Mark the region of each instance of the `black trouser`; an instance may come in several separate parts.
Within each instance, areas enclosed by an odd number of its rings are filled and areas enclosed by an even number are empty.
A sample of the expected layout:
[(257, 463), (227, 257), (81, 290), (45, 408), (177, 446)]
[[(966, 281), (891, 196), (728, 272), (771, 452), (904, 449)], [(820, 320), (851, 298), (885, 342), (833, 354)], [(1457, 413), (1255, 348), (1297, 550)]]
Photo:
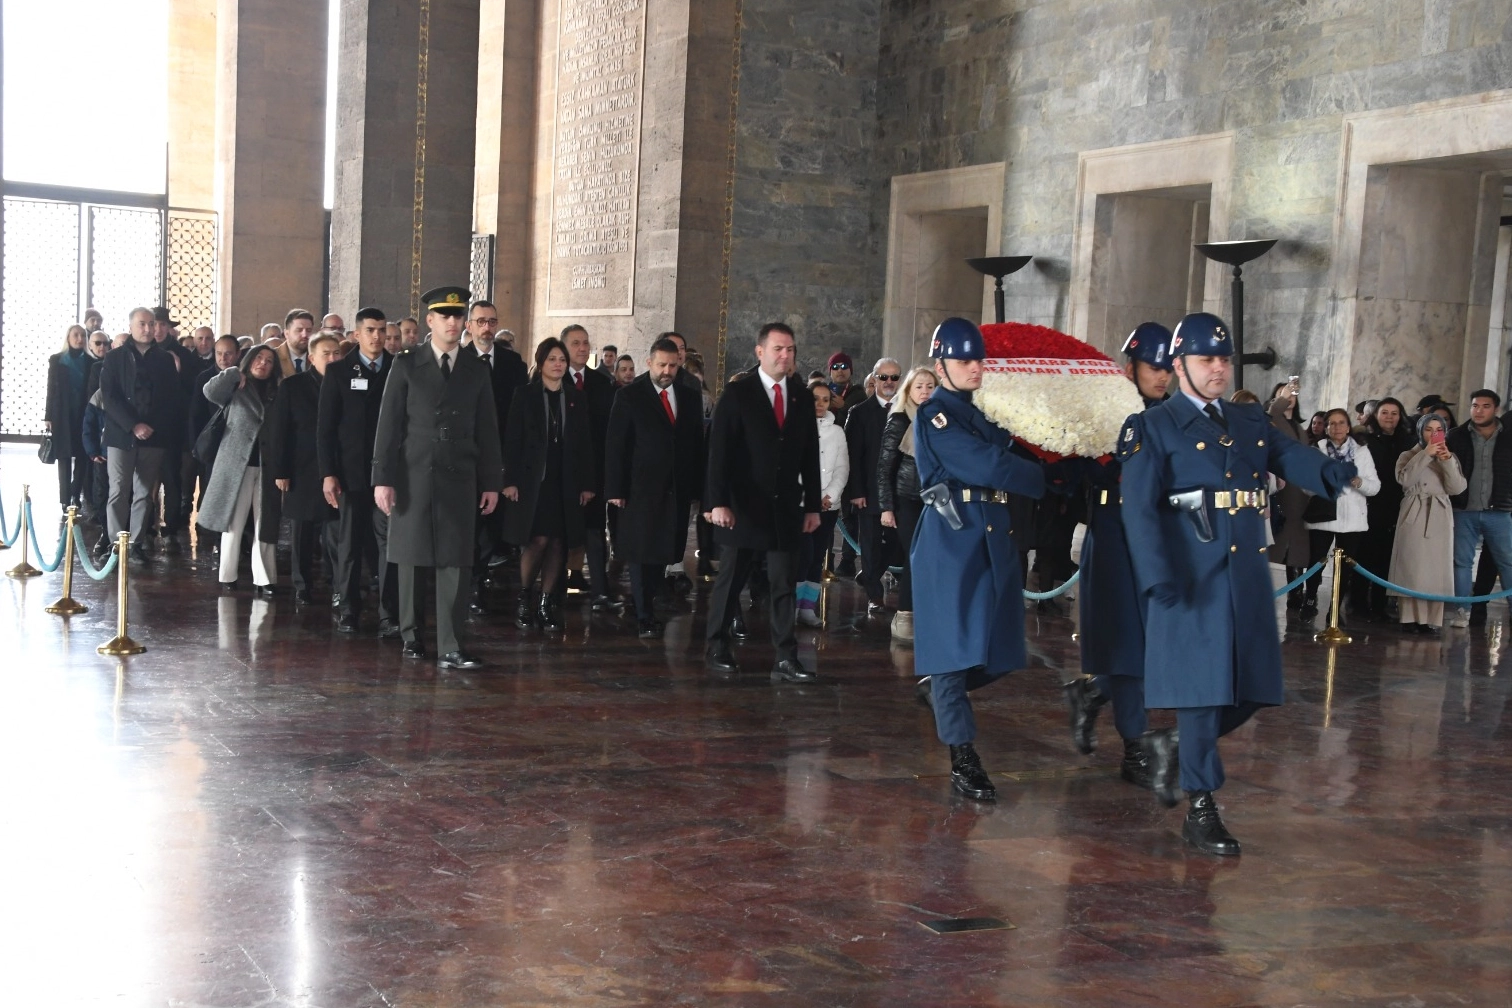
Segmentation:
[[(1488, 549), (1482, 549), (1476, 568), (1471, 595), (1477, 596), (1490, 594), (1495, 586), (1499, 573), (1493, 553)], [(1483, 602), (1471, 604), (1472, 611), (1485, 612), (1487, 604)], [(1507, 585), (1504, 580), (1503, 587)]]
[[(1373, 526), (1358, 535), (1356, 546), (1358, 552), (1351, 555), (1364, 568), (1384, 578), (1389, 571), (1395, 535), (1395, 527), (1393, 523), (1381, 527)], [(1351, 569), (1348, 585), (1352, 605), (1366, 615), (1383, 616), (1386, 612), (1387, 598), (1386, 589), (1369, 581), (1355, 570)], [(1483, 552), (1483, 566), (1485, 557), (1490, 554)]]
[[(183, 529), (187, 514), (182, 508), (183, 481), (182, 448), (177, 445), (164, 450), (161, 472), (163, 519), (163, 533), (171, 535)], [(149, 522), (149, 527), (155, 524), (155, 515)]]
[(729, 624), (738, 607), (738, 594), (751, 568), (760, 556), (765, 556), (770, 588), (769, 602), (772, 641), (778, 660), (797, 660), (797, 645), (795, 633), (795, 587), (798, 558), (796, 550), (779, 550), (759, 551), (726, 545), (721, 548), (720, 565), (715, 581), (710, 605), (706, 635), (709, 643), (719, 640), (729, 641)]
[(606, 506), (601, 497), (596, 496), (584, 505), (585, 535), (584, 549), (589, 573), (589, 583), (592, 594), (596, 596), (610, 595), (607, 574), (608, 551), (605, 530), (607, 522)]
[[(1355, 557), (1359, 540), (1364, 532), (1347, 532), (1337, 533), (1330, 531), (1315, 529), (1309, 529), (1310, 555), (1309, 566), (1327, 558), (1336, 538), (1338, 547), (1348, 556)], [(1306, 594), (1310, 597), (1316, 598), (1321, 582), (1323, 571), (1321, 569), (1306, 582)], [(1346, 585), (1340, 584), (1341, 606), (1344, 600)], [(1325, 564), (1324, 570), (1328, 570), (1329, 565)]]
[(342, 608), (345, 614), (355, 616), (360, 613), (363, 585), (363, 569), (365, 565), (378, 577), (378, 614), (381, 619), (395, 619), (397, 612), (397, 581), (394, 566), (388, 562), (387, 550), (389, 519), (373, 502), (371, 489), (361, 488), (341, 495), (335, 532), (335, 568), (332, 589), (342, 595)]
[(799, 572), (798, 580), (806, 582), (819, 582), (823, 575), (825, 553), (832, 547), (836, 525), (840, 515), (838, 510), (820, 512), (820, 525), (815, 531), (806, 535), (800, 547)]
[(716, 547), (714, 541), (714, 526), (704, 519), (701, 510), (696, 517), (696, 536), (698, 559), (698, 571), (703, 572), (706, 568), (711, 569), (713, 562), (716, 557)]
[(665, 564), (628, 564), (632, 595), (637, 617), (640, 621), (647, 622), (655, 620), (654, 598), (665, 577)]
[(418, 570), (431, 569), (434, 575), (437, 653), (443, 655), (460, 649), (457, 631), (465, 619), (467, 603), (462, 587), (470, 576), (470, 568), (460, 567), (421, 568), (414, 565), (398, 565), (399, 628), (404, 642), (414, 642), (422, 640), (423, 624), (419, 610), (422, 593), (417, 582)]
[(180, 522), (182, 526), (187, 527), (190, 516), (195, 513), (196, 484), (198, 483), (201, 495), (208, 484), (208, 474), (201, 463), (195, 458), (192, 450), (183, 450), (181, 454), (180, 469), (181, 473)]
[(894, 512), (897, 524), (897, 533), (902, 555), (902, 572), (899, 579), (898, 592), (898, 610), (906, 612), (913, 612), (913, 606), (910, 551), (913, 538), (922, 513), (922, 500), (912, 497), (901, 497), (897, 500)]
[(65, 510), (71, 505), (79, 502), (85, 492), (89, 476), (89, 468), (92, 462), (86, 455), (66, 456), (60, 455), (55, 462), (58, 476), (60, 507)]
[(108, 464), (87, 459), (82, 494), (90, 518), (101, 525), (105, 525), (105, 511), (109, 495)]
[(503, 546), (502, 529), (503, 507), (497, 507), (489, 515), (480, 515), (476, 523), (475, 560), (473, 568), (474, 590), (480, 590), (489, 572), (489, 561)]
[[(331, 541), (333, 537), (332, 522), (306, 520), (293, 520), (291, 539), (291, 579), (295, 591), (309, 591), (315, 579), (315, 562), (318, 555), (331, 553)], [(334, 591), (336, 583), (333, 579), (332, 586)]]
[(880, 602), (884, 595), (882, 576), (886, 569), (884, 528), (881, 524), (880, 513), (867, 510), (857, 510), (856, 518), (863, 570), (862, 583), (869, 601)]

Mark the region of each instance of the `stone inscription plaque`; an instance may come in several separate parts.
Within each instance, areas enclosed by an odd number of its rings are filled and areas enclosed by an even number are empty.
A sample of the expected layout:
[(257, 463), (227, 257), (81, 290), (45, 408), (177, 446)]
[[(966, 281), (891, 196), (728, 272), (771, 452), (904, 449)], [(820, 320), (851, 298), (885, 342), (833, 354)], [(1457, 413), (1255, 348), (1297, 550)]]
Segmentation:
[(552, 167), (552, 218), (547, 307), (549, 315), (611, 315), (632, 313), (646, 0), (560, 0), (558, 21), (556, 111)]

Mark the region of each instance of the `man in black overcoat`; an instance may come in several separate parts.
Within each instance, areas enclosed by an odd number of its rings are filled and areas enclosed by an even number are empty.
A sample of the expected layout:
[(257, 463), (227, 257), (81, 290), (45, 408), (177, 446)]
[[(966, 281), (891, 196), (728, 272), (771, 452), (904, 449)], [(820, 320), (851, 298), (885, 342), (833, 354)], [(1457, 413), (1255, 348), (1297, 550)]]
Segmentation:
[(335, 559), (332, 591), (338, 631), (355, 634), (359, 629), (362, 597), (364, 562), (378, 579), (379, 636), (387, 638), (399, 637), (396, 571), (388, 558), (388, 516), (375, 505), (370, 477), (382, 395), (394, 358), (383, 349), (386, 326), (384, 313), (376, 307), (361, 308), (355, 319), (357, 346), (342, 359), (331, 364), (322, 383), (316, 438), (323, 497), (338, 513), (335, 531)]
[(324, 497), (316, 434), (324, 375), (337, 357), (340, 342), (334, 334), (323, 333), (310, 342), (307, 355), (309, 366), (302, 372), (280, 382), (267, 422), (266, 442), (270, 457), (263, 459), (278, 489), (283, 493), (282, 514), (293, 521), (291, 544), (291, 572), (295, 605), (310, 605), (316, 555), (329, 540), (330, 523), (337, 515)]
[(628, 564), (640, 638), (660, 638), (664, 626), (655, 616), (653, 600), (667, 566), (681, 561), (685, 552), (691, 503), (701, 495), (705, 461), (701, 395), (677, 382), (679, 353), (676, 342), (664, 337), (654, 343), (647, 361), (648, 370), (618, 392), (610, 414), (605, 486), (608, 503), (619, 509), (615, 539), (616, 556)]
[(848, 409), (844, 421), (850, 464), (850, 475), (845, 497), (855, 510), (862, 564), (862, 583), (867, 595), (869, 612), (877, 612), (883, 608), (883, 591), (882, 576), (887, 566), (880, 504), (874, 487), (882, 436), (892, 402), (899, 392), (902, 374), (901, 364), (892, 358), (882, 358), (875, 364), (876, 393)]
[[(561, 338), (568, 350), (569, 366), (564, 381), (570, 382), (587, 403), (596, 464), (593, 498), (584, 506), (584, 549), (588, 566), (592, 609), (601, 611), (621, 607), (611, 596), (607, 575), (607, 545), (605, 536), (607, 513), (603, 491), (605, 454), (609, 417), (616, 391), (613, 381), (605, 370), (587, 367), (592, 355), (592, 343), (585, 328), (574, 324), (564, 328)], [(574, 550), (568, 557), (568, 574), (581, 570), (582, 558)]]
[(374, 501), (390, 517), (389, 556), (398, 566), (399, 621), (405, 657), (423, 658), (416, 576), (418, 567), (434, 568), (438, 665), (443, 668), (474, 669), (483, 663), (461, 648), (458, 633), (466, 612), (465, 588), (475, 561), (476, 519), (495, 510), (503, 483), (501, 452), (488, 368), (474, 355), (459, 352), (470, 293), (462, 287), (442, 287), (425, 293), (430, 340), (396, 357), (384, 391), (373, 458)]
[[(499, 319), (497, 308), (489, 301), (480, 299), (470, 303), (466, 329), (470, 338), (464, 352), (472, 353), (490, 368), (493, 396), (501, 444), (507, 443), (505, 437), (510, 407), (515, 392), (528, 382), (528, 369), (518, 353), (497, 339)], [(480, 517), (478, 524), (477, 555), (473, 569), (474, 582), (472, 607), (475, 612), (483, 612), (481, 587), (488, 570), (490, 561), (503, 545), (502, 528), (502, 509), (496, 509), (492, 514)]]
[(799, 663), (794, 632), (796, 568), (800, 538), (819, 526), (820, 480), (818, 431), (812, 395), (802, 381), (790, 375), (797, 352), (793, 332), (786, 324), (776, 322), (763, 325), (755, 348), (758, 366), (754, 374), (728, 385), (715, 408), (709, 435), (709, 458), (703, 501), (722, 551), (708, 618), (706, 661), (712, 672), (729, 675), (739, 671), (731, 649), (730, 621), (737, 608), (735, 593), (758, 554), (765, 554), (770, 588), (770, 621), (776, 660), (771, 676), (774, 681), (809, 682), (817, 677)]

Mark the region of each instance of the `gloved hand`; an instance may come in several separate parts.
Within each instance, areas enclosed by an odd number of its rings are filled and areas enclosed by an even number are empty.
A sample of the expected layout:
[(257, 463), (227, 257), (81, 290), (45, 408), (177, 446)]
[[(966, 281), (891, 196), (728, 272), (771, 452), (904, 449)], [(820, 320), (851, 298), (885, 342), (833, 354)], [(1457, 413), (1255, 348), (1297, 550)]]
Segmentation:
[(1149, 593), (1153, 600), (1165, 606), (1171, 607), (1180, 604), (1183, 600), (1179, 586), (1173, 583), (1165, 582), (1154, 585)]

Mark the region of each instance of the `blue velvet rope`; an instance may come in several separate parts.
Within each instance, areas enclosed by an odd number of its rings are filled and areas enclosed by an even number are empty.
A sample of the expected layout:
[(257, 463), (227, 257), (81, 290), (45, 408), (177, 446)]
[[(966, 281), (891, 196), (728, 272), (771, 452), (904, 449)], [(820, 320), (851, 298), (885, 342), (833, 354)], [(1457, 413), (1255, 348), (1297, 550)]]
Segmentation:
[(1023, 595), (1026, 599), (1037, 600), (1048, 600), (1064, 594), (1079, 581), (1081, 572), (1079, 568), (1066, 582), (1054, 589), (1044, 592), (1032, 592), (1027, 589), (1023, 591)]
[(89, 550), (84, 540), (81, 530), (75, 525), (73, 532), (76, 554), (85, 573), (92, 579), (97, 581), (106, 579), (115, 571), (119, 558), (119, 550), (112, 549), (109, 559), (102, 567), (96, 569), (91, 562)]
[(1400, 586), (1380, 577), (1359, 565), (1355, 560), (1348, 560), (1357, 572), (1371, 581), (1394, 592), (1405, 596), (1429, 601), (1449, 603), (1462, 606), (1487, 602), (1506, 598), (1512, 595), (1512, 589), (1485, 595), (1460, 597), (1421, 592)]
[(61, 564), (66, 544), (66, 537), (60, 537), (56, 554), (50, 564), (43, 559), (43, 551), (38, 543), (35, 526), (32, 516), (31, 500), (23, 500), (24, 522), (28, 529), (30, 542), (36, 555), (36, 562), (43, 571), (50, 573), (56, 571)]
[(19, 537), (21, 532), (21, 523), (18, 516), (18, 521), (14, 530), (6, 531), (5, 526), (5, 519), (3, 505), (3, 500), (0, 500), (0, 541), (7, 547), (13, 546)]
[(1301, 586), (1307, 580), (1320, 571), (1324, 565), (1324, 561), (1319, 561), (1292, 581), (1278, 589), (1274, 592), (1273, 597), (1278, 598)]

